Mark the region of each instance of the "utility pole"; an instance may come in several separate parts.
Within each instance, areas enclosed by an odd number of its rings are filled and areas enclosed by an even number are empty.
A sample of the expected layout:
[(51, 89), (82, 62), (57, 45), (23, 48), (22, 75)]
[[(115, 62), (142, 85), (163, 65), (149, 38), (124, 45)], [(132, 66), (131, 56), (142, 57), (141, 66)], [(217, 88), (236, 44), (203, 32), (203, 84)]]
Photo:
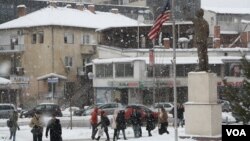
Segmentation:
[(173, 23), (172, 28), (173, 32), (172, 30), (173, 38), (173, 82), (174, 98), (174, 121), (175, 137), (175, 141), (178, 141), (178, 136), (177, 121), (177, 100), (176, 85), (176, 42), (175, 27), (175, 0), (172, 0), (171, 12)]

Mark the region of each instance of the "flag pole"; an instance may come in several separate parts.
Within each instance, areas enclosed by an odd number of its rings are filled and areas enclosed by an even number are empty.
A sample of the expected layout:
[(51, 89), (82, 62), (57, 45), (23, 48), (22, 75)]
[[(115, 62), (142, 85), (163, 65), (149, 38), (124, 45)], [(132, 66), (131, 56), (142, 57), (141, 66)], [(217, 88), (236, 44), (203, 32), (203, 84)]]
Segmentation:
[(172, 26), (173, 42), (173, 83), (174, 99), (174, 121), (175, 137), (175, 141), (178, 141), (178, 135), (177, 120), (177, 99), (176, 84), (176, 40), (175, 29), (176, 31), (175, 26), (175, 15), (174, 11), (175, 5), (175, 0), (172, 0), (171, 12), (173, 24)]

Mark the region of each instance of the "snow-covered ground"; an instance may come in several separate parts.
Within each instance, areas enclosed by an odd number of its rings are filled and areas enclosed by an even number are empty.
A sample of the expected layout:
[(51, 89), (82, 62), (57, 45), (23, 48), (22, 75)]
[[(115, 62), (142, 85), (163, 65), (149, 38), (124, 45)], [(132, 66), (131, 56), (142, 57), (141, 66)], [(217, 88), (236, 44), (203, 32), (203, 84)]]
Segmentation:
[[(126, 133), (128, 140), (133, 141), (150, 141), (154, 140), (159, 141), (167, 140), (170, 141), (174, 141), (175, 139), (175, 130), (173, 126), (169, 126), (168, 131), (169, 129), (170, 134), (167, 134), (159, 135), (156, 127), (152, 132), (153, 137), (148, 137), (147, 131), (146, 131), (145, 127), (142, 127), (142, 130), (143, 134), (141, 138), (134, 138), (134, 136), (133, 131), (131, 127), (126, 128)], [(91, 128), (89, 127), (73, 127), (72, 129), (64, 127), (63, 126), (62, 132), (63, 132), (62, 136), (64, 140), (86, 139), (90, 139), (91, 133)], [(30, 131), (32, 129), (28, 126), (26, 125), (24, 126), (20, 126), (21, 131), (17, 131), (17, 141), (32, 141), (32, 135)], [(9, 137), (9, 131), (8, 127), (0, 127), (0, 141), (5, 141), (5, 138)], [(222, 116), (224, 121), (228, 120), (228, 123), (234, 123), (234, 119), (231, 115), (231, 113), (223, 113)], [(185, 126), (184, 128), (180, 127), (177, 131), (178, 131), (178, 135), (185, 135)], [(112, 140), (113, 134), (113, 129), (109, 128), (109, 133)], [(179, 141), (195, 141), (192, 139), (184, 139), (178, 138)], [(43, 141), (48, 141), (49, 139), (50, 138), (45, 138), (45, 134), (43, 137)], [(105, 141), (106, 137), (106, 136), (105, 135), (100, 139)], [(123, 140), (122, 135), (121, 133), (120, 137), (122, 141)], [(22, 120), (30, 120), (28, 119), (19, 119)], [(76, 117), (78, 118), (82, 118), (83, 120), (83, 117)], [(60, 120), (62, 120), (66, 117), (64, 117)], [(46, 120), (48, 120), (47, 117)]]

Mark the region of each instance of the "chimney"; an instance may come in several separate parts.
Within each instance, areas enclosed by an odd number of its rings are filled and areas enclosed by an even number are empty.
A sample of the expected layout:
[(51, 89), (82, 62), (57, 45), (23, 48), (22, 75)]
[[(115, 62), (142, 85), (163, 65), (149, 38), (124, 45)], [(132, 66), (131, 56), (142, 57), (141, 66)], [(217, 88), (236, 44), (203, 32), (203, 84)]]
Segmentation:
[(95, 5), (88, 5), (88, 10), (92, 12), (93, 13), (95, 13)]
[(169, 38), (163, 38), (163, 44), (165, 48), (169, 49), (170, 47), (170, 43)]
[(111, 11), (111, 13), (118, 14), (119, 10), (116, 8), (112, 8)]
[(214, 48), (220, 48), (221, 43), (220, 42), (220, 26), (216, 26), (218, 25), (214, 26)]
[(76, 6), (76, 10), (77, 9), (81, 11), (83, 11), (84, 7), (83, 4), (79, 4), (79, 2)]
[(18, 17), (21, 17), (26, 15), (26, 6), (24, 5), (19, 5), (17, 6), (17, 10), (18, 14), (17, 12)]

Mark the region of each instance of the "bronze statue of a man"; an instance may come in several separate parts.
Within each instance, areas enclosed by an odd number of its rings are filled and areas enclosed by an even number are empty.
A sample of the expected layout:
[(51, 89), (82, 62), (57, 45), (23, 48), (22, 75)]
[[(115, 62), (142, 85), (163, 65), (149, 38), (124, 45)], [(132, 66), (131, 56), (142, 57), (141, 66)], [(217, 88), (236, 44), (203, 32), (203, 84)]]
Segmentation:
[(195, 44), (197, 47), (198, 56), (199, 60), (199, 66), (198, 64), (199, 70), (197, 71), (204, 71), (208, 72), (208, 63), (207, 46), (207, 41), (209, 34), (209, 27), (208, 23), (203, 17), (204, 13), (203, 9), (198, 9), (200, 10), (196, 11), (196, 17), (193, 21), (194, 25), (194, 40)]

